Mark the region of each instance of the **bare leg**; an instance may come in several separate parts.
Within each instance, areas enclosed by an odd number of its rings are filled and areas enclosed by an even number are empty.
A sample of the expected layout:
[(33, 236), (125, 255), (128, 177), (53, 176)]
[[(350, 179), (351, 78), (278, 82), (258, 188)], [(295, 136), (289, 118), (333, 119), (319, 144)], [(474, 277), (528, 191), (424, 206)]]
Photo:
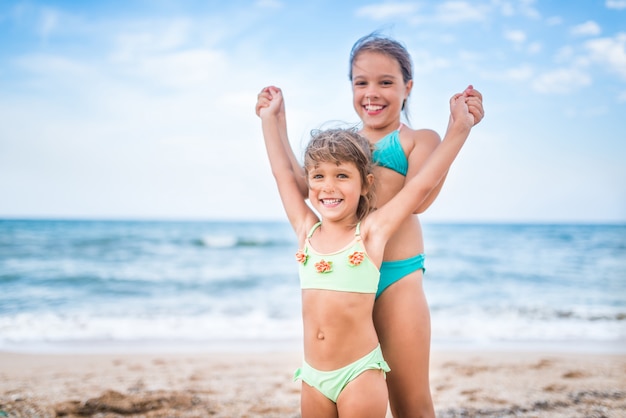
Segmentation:
[(326, 397), (316, 389), (303, 382), (302, 381), (301, 398), (301, 414), (302, 418), (337, 418), (338, 416), (337, 405)]
[(337, 399), (337, 407), (340, 418), (384, 418), (386, 414), (388, 405), (388, 394), (386, 385), (384, 372), (380, 370), (366, 370), (346, 386)]
[(431, 334), (429, 309), (422, 285), (422, 274), (421, 270), (405, 277), (387, 288), (376, 301), (374, 311), (374, 320), (384, 357), (392, 370), (387, 375), (387, 382), (391, 411), (395, 418), (435, 417), (429, 382), (430, 334)]

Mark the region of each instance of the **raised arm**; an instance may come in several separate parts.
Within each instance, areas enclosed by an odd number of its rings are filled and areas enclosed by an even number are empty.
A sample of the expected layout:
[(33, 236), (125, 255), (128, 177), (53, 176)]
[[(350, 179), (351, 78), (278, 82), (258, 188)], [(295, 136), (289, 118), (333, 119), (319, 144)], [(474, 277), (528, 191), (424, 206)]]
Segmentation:
[(447, 131), (442, 142), (438, 145), (424, 164), (420, 171), (411, 178), (407, 180), (403, 188), (388, 202), (375, 212), (367, 219), (382, 239), (386, 239), (394, 233), (405, 218), (424, 202), (434, 190), (438, 188), (469, 135), (471, 129), (475, 122), (474, 115), (469, 111), (467, 90), (453, 96), (450, 101), (451, 116)]
[[(408, 169), (405, 182), (407, 182), (417, 174), (422, 168), (427, 160), (441, 142), (441, 137), (435, 131), (427, 129), (421, 129), (413, 132), (415, 145), (408, 155)], [(425, 211), (437, 197), (445, 181), (445, 174), (438, 185), (431, 191), (427, 197), (413, 213), (419, 214)]]
[[(482, 94), (471, 85), (466, 88), (463, 94), (465, 95), (469, 113), (473, 116), (474, 120), (473, 125), (478, 124), (484, 118), (484, 110), (482, 100)], [(415, 214), (420, 214), (427, 210), (436, 199), (442, 188), (445, 181), (446, 175), (444, 175), (439, 183), (413, 212)], [(422, 165), (421, 156), (415, 150), (408, 155), (409, 163), (409, 171), (406, 177), (413, 177), (419, 169), (413, 171), (411, 167), (419, 167)], [(431, 137), (427, 138), (428, 140), (425, 145), (434, 148), (439, 141), (439, 137), (436, 133), (432, 132)], [(451, 114), (449, 126), (453, 123)]]
[(262, 122), (262, 128), (266, 149), (273, 175), (275, 179), (283, 205), (289, 220), (296, 233), (300, 237), (308, 226), (314, 223), (317, 217), (307, 204), (301, 192), (298, 179), (301, 175), (295, 172), (289, 153), (285, 148), (281, 136), (281, 119), (280, 114), (282, 106), (282, 93), (278, 90), (272, 90), (270, 96), (264, 105), (257, 107), (257, 112)]
[(267, 86), (259, 94), (257, 98), (256, 111), (257, 116), (260, 116), (261, 109), (269, 105), (273, 97), (277, 94), (281, 94), (281, 105), (277, 112), (278, 120), (278, 124), (279, 136), (287, 154), (297, 179), (299, 188), (301, 193), (304, 198), (308, 198), (308, 188), (306, 182), (304, 170), (297, 159), (292, 149), (289, 141), (287, 132), (286, 115), (284, 100), (281, 89), (274, 86)]

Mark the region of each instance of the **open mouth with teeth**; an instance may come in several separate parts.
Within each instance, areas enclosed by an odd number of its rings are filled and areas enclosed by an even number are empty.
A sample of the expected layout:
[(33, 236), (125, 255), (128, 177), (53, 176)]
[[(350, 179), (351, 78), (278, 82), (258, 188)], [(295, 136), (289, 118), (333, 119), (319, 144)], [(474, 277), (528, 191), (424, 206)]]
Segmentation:
[(321, 203), (325, 206), (331, 206), (331, 207), (339, 205), (343, 200), (344, 199), (333, 198), (335, 199), (320, 199)]
[(379, 112), (385, 107), (381, 105), (377, 105), (367, 104), (369, 105), (365, 105), (364, 108), (368, 114), (374, 114)]

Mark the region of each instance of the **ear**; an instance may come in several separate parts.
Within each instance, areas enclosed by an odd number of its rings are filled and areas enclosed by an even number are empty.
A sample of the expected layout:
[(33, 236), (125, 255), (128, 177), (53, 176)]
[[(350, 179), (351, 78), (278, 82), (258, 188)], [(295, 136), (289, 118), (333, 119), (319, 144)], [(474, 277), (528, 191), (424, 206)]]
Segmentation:
[(412, 90), (413, 84), (413, 80), (411, 79), (406, 83), (405, 90), (405, 100), (408, 99), (409, 96)]
[(361, 195), (364, 196), (367, 194), (374, 181), (374, 175), (370, 173), (370, 174), (367, 175), (365, 184), (363, 184)]

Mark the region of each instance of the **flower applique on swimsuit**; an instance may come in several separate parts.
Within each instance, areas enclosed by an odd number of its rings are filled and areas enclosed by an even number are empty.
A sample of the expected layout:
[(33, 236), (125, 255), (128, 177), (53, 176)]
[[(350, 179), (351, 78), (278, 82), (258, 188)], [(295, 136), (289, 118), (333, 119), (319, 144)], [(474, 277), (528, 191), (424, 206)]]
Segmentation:
[(354, 240), (343, 249), (333, 253), (323, 254), (316, 252), (310, 244), (310, 239), (316, 229), (322, 225), (319, 221), (311, 230), (307, 236), (304, 248), (296, 253), (296, 259), (299, 264), (299, 274), (302, 289), (317, 289), (363, 293), (376, 293), (380, 275), (378, 268), (374, 265), (367, 255), (360, 234), (360, 222), (356, 228)]

